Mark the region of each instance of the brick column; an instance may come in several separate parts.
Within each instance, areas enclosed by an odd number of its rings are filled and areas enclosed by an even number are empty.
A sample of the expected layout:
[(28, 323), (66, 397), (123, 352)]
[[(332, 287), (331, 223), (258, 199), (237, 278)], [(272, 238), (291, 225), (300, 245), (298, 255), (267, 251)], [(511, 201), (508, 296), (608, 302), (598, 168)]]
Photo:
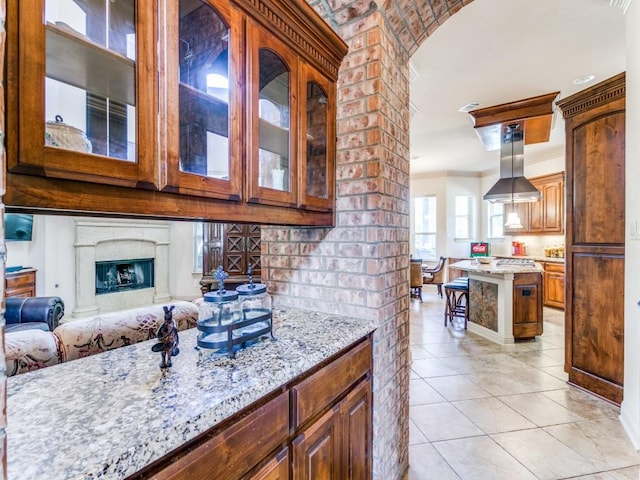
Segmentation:
[(344, 17), (338, 31), (350, 48), (340, 71), (338, 101), (337, 188), (336, 227), (332, 229), (310, 229), (262, 227), (262, 275), (274, 297), (274, 305), (298, 307), (376, 320), (378, 327), (374, 339), (373, 477), (381, 480), (400, 479), (408, 466), (409, 309), (408, 263), (409, 259), (409, 216), (408, 57), (378, 11), (365, 16), (356, 16), (350, 21)]

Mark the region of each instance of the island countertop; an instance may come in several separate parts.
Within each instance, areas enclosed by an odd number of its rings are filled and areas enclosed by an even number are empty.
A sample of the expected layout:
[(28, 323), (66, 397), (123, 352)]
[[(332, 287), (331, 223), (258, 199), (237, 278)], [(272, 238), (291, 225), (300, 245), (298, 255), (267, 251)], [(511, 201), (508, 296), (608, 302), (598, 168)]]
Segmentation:
[(8, 475), (11, 480), (43, 478), (68, 479), (122, 479), (136, 472), (317, 365), (375, 330), (375, 323), (353, 318), (293, 309), (274, 311), (274, 331), (277, 341), (263, 340), (241, 351), (232, 360), (222, 353), (195, 350), (197, 329), (180, 331), (180, 354), (174, 358), (173, 367), (162, 371), (159, 367), (160, 355), (151, 351), (153, 340), (132, 345), (9, 378), (7, 383), (7, 443)]
[(532, 266), (518, 265), (519, 264), (499, 265), (496, 259), (489, 264), (482, 264), (474, 260), (464, 260), (448, 266), (451, 268), (483, 274), (496, 274), (498, 275), (524, 273), (541, 273), (544, 271), (543, 267), (536, 263)]

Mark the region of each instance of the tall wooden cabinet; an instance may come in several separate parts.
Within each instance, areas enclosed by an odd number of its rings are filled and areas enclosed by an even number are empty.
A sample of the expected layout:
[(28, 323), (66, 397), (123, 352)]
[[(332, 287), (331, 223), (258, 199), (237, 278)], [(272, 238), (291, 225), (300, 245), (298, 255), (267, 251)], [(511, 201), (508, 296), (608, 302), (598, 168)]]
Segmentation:
[(306, 2), (282, 0), (180, 0), (171, 2), (132, 0), (111, 1), (72, 0), (62, 9), (52, 0), (7, 0), (7, 10), (7, 102), (7, 182), (6, 205), (38, 211), (59, 210), (77, 214), (99, 213), (284, 225), (332, 226), (334, 205), (337, 74), (348, 47)]
[(567, 218), (566, 229), (566, 296), (565, 300), (566, 348), (565, 368), (571, 382), (618, 404), (623, 400), (625, 219), (625, 74), (620, 74), (557, 103), (565, 117), (566, 139)]
[(203, 293), (216, 288), (217, 283), (211, 274), (220, 266), (230, 275), (224, 283), (232, 288), (248, 282), (248, 271), (251, 266), (254, 283), (260, 282), (261, 272), (261, 230), (260, 225), (231, 223), (227, 224), (221, 223), (210, 223), (203, 226), (203, 277), (200, 282)]

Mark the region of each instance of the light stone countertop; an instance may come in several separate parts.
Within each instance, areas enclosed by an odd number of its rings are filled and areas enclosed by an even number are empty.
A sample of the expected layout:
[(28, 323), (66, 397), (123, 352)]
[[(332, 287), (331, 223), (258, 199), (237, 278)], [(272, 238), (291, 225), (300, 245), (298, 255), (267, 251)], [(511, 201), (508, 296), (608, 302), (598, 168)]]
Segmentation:
[(8, 426), (7, 437), (8, 478), (12, 480), (31, 479), (122, 479), (134, 473), (295, 378), (375, 330), (376, 325), (370, 321), (300, 310), (274, 311), (274, 331), (277, 341), (265, 339), (237, 352), (235, 361), (220, 353), (195, 350), (197, 329), (180, 332), (180, 352), (169, 369), (163, 371), (159, 368), (160, 354), (151, 351), (152, 340), (8, 378), (7, 391)]
[(457, 262), (449, 266), (451, 268), (458, 269), (481, 274), (494, 274), (498, 275), (524, 273), (542, 273), (544, 270), (540, 264), (536, 263), (532, 266), (514, 265), (498, 265), (496, 259), (489, 264), (482, 264), (474, 260), (462, 260), (464, 261)]

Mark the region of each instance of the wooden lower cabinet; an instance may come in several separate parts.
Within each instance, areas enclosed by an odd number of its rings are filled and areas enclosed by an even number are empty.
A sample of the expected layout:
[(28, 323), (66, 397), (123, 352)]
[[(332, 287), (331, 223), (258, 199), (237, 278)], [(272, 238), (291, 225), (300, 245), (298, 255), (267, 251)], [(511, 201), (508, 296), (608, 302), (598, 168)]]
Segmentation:
[(258, 402), (248, 409), (237, 414), (224, 425), (214, 428), (134, 475), (128, 479), (185, 480), (223, 479), (228, 480), (367, 480), (371, 478), (372, 425), (372, 393), (371, 388), (372, 340), (371, 335), (319, 367), (302, 375), (276, 395)]
[(243, 480), (289, 480), (290, 462), (289, 449), (286, 447), (274, 455), (265, 465), (258, 469), (258, 471), (243, 478)]
[(513, 334), (515, 339), (532, 338), (543, 333), (542, 304), (542, 275), (538, 273), (515, 274), (513, 286)]
[(544, 288), (543, 302), (544, 306), (553, 307), (561, 309), (564, 309), (565, 299), (565, 274), (564, 263), (548, 262), (544, 264), (544, 278), (543, 282)]
[(345, 399), (299, 435), (293, 442), (293, 480), (327, 480), (336, 479), (367, 480), (371, 478), (371, 468), (370, 464), (371, 452), (371, 381), (365, 380), (360, 383)]
[(293, 442), (293, 479), (300, 480), (326, 480), (344, 478), (340, 476), (340, 455), (339, 408), (337, 407), (328, 412), (296, 438)]

